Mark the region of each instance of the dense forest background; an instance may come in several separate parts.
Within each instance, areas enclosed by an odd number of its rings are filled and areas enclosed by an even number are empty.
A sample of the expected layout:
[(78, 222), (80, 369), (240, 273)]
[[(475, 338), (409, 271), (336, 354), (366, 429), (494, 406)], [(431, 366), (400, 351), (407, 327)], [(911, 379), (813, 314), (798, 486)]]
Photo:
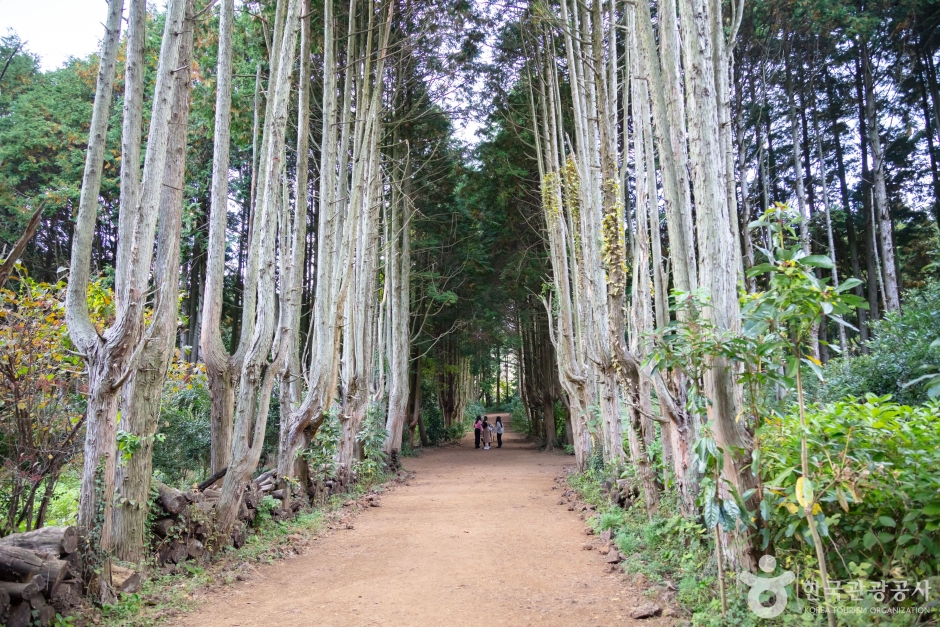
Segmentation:
[[(585, 447), (556, 350), (560, 341), (557, 257), (553, 258), (542, 121), (558, 119), (559, 129), (548, 133), (565, 154), (574, 153), (578, 89), (554, 3), (495, 7), (455, 0), (432, 7), (406, 1), (390, 21), (388, 65), (374, 80), (382, 100), (375, 143), (389, 208), (375, 224), (382, 251), (371, 274), (381, 279), (361, 292), (384, 308), (396, 280), (388, 260), (404, 255), (406, 359), (404, 442), (396, 455), (462, 437), (469, 419), (488, 409), (512, 411), (514, 428), (553, 448), (577, 453), (587, 490), (622, 475), (644, 488), (646, 506), (604, 521), (625, 546), (678, 524), (651, 505), (652, 488), (671, 511), (728, 533), (760, 497), (755, 543), (812, 569), (826, 562), (842, 577), (937, 577), (940, 552), (936, 441), (940, 366), (940, 7), (936, 0), (745, 2), (724, 9), (739, 18), (728, 75), (727, 155), (711, 156), (733, 165), (734, 249), (720, 251), (728, 259), (740, 259), (738, 289), (745, 320), (751, 303), (782, 292), (774, 274), (779, 250), (798, 244), (812, 263), (804, 279), (816, 287), (848, 285), (842, 309), (812, 310), (805, 364), (798, 402), (790, 362), (770, 348), (745, 394), (747, 428), (764, 454), (751, 492), (683, 504), (662, 424), (651, 419), (635, 443), (618, 430), (618, 454), (608, 451), (600, 399), (585, 408)], [(65, 325), (65, 301), (100, 59), (95, 54), (44, 72), (27, 45), (11, 31), (0, 38), (0, 245), (9, 252), (38, 212), (38, 224), (3, 292), (0, 320), (0, 535), (74, 521), (77, 514), (88, 388), (85, 364)], [(154, 477), (183, 489), (217, 471), (212, 448), (212, 403), (202, 344), (210, 268), (219, 54), (219, 11), (214, 9), (194, 21), (179, 260), (177, 325), (152, 448)], [(678, 288), (661, 147), (635, 162), (644, 133), (634, 91), (624, 97), (610, 114), (624, 222), (624, 291), (651, 307), (651, 328), (625, 327), (628, 342), (651, 343), (642, 365), (687, 381), (689, 415), (708, 412), (709, 400), (696, 406), (699, 373), (689, 365), (715, 346), (703, 347), (712, 328), (667, 296)], [(235, 354), (242, 332), (259, 169), (260, 113), (275, 88), (267, 84), (278, 2), (245, 2), (234, 11), (230, 137), (219, 332), (225, 348)], [(90, 316), (100, 331), (115, 320), (121, 212), (125, 39), (118, 54), (91, 254)], [(306, 197), (296, 325), (303, 359), (313, 350), (318, 289), (321, 165), (295, 149), (303, 110), (296, 80), (286, 110), (284, 190), (309, 169)], [(650, 571), (678, 573), (689, 605), (715, 603), (713, 588), (722, 567), (711, 548), (686, 528), (675, 532), (677, 552), (700, 556), (695, 564), (667, 557)], [(327, 58), (322, 7), (313, 7), (309, 57), (307, 135), (315, 153), (330, 141), (323, 136)], [(290, 400), (281, 380), (267, 410), (259, 471), (278, 467), (279, 434)], [(147, 103), (155, 92), (166, 13), (148, 12), (142, 83)], [(816, 496), (831, 518), (807, 505), (796, 482), (807, 431), (824, 491)], [(628, 38), (608, 39), (612, 76), (627, 76), (634, 51)], [(629, 32), (626, 8), (610, 1), (610, 32)], [(457, 128), (472, 117), (482, 124), (475, 144), (461, 142)], [(820, 560), (812, 518), (820, 514), (830, 552)], [(117, 429), (117, 447), (131, 455), (141, 443), (132, 432)], [(639, 280), (639, 262), (652, 256), (653, 288)], [(387, 360), (381, 344), (372, 374), (384, 385)], [(723, 463), (702, 454), (700, 474), (720, 473)], [(646, 391), (650, 411), (662, 418), (660, 391)], [(397, 193), (408, 199), (404, 219), (391, 214)], [(663, 29), (660, 3), (653, 3), (650, 24)], [(383, 386), (373, 396), (389, 415), (389, 396)], [(845, 453), (842, 466), (822, 459), (826, 450)], [(709, 295), (686, 295), (705, 310)], [(623, 451), (640, 451), (646, 471)], [(696, 220), (708, 214), (705, 205), (692, 207)]]

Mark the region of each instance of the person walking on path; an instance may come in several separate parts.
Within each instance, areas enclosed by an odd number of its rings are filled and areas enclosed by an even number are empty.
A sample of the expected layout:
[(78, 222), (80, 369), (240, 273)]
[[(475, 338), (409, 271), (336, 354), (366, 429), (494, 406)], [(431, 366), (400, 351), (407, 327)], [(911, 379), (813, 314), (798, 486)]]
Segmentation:
[(474, 424), (475, 448), (478, 449), (480, 448), (481, 440), (481, 434), (482, 424), (481, 417), (478, 415)]
[(495, 430), (497, 441), (497, 448), (502, 448), (502, 435), (504, 432), (504, 427), (500, 417), (496, 417)]
[(491, 427), (488, 421), (486, 416), (484, 416), (482, 426), (482, 431), (484, 446), (484, 450), (489, 450), (492, 438), (491, 431)]

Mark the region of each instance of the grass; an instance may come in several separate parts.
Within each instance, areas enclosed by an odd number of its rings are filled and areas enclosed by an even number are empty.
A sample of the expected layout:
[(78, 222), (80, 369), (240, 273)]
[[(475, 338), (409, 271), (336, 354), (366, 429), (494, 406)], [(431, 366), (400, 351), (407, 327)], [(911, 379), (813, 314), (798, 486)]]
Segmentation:
[[(749, 610), (746, 601), (747, 587), (733, 580), (733, 574), (729, 574), (726, 587), (728, 591), (728, 614), (722, 618), (718, 593), (717, 573), (711, 536), (698, 522), (669, 512), (679, 512), (679, 506), (675, 495), (669, 492), (664, 494), (659, 515), (649, 520), (642, 498), (626, 509), (610, 504), (603, 496), (599, 486), (609, 471), (595, 469), (569, 476), (569, 486), (579, 493), (584, 501), (596, 507), (597, 514), (587, 520), (598, 533), (611, 528), (614, 542), (625, 558), (621, 565), (625, 573), (640, 576), (651, 584), (651, 593), (673, 591), (670, 595), (682, 618), (694, 627), (755, 627), (772, 624), (787, 627), (821, 627), (826, 624), (825, 617), (807, 612), (797, 602), (792, 585), (788, 587), (789, 604), (784, 614), (774, 620), (760, 619)], [(936, 622), (918, 622), (918, 615), (864, 613), (839, 615), (838, 624), (844, 627), (858, 627), (874, 625), (881, 627), (908, 627), (914, 625), (936, 625)]]
[(178, 565), (174, 572), (156, 575), (147, 579), (137, 594), (124, 595), (117, 603), (99, 608), (88, 608), (76, 616), (61, 620), (61, 625), (94, 623), (103, 627), (154, 627), (176, 623), (180, 615), (194, 611), (199, 605), (201, 598), (215, 590), (233, 585), (250, 564), (273, 564), (279, 560), (297, 553), (299, 548), (318, 536), (332, 523), (342, 517), (341, 510), (371, 490), (379, 492), (384, 491), (384, 484), (394, 475), (384, 475), (367, 484), (358, 484), (347, 493), (333, 496), (321, 507), (299, 512), (293, 520), (277, 522), (259, 512), (260, 523), (246, 539), (245, 545), (240, 549), (228, 547), (210, 559), (184, 562)]

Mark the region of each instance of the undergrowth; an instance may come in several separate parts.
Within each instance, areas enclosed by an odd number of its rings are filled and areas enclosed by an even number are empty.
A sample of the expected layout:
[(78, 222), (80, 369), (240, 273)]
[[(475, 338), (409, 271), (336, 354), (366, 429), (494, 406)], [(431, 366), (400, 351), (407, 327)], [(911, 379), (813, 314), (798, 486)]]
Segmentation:
[[(642, 576), (660, 590), (671, 590), (680, 615), (693, 627), (755, 627), (772, 624), (787, 627), (823, 627), (826, 623), (825, 617), (811, 613), (805, 603), (797, 599), (793, 584), (786, 586), (789, 602), (786, 611), (776, 619), (761, 619), (751, 612), (746, 603), (747, 587), (735, 581), (733, 573), (727, 575), (728, 613), (722, 618), (712, 535), (697, 520), (686, 518), (678, 514), (668, 515), (663, 512), (679, 512), (679, 503), (676, 493), (667, 491), (663, 494), (660, 513), (649, 520), (642, 497), (625, 509), (609, 503), (600, 489), (601, 482), (614, 474), (612, 470), (590, 465), (587, 471), (569, 476), (569, 485), (580, 494), (584, 501), (596, 507), (596, 515), (588, 520), (597, 534), (611, 528), (615, 546), (625, 556), (621, 566), (625, 573)], [(844, 627), (859, 627), (873, 625), (884, 627), (902, 627), (937, 624), (933, 622), (920, 622), (917, 615), (867, 613), (870, 605), (860, 603), (862, 613), (839, 615), (838, 624)], [(779, 566), (773, 574), (778, 576), (782, 572)], [(629, 479), (629, 470), (623, 474)]]
[(300, 511), (294, 519), (287, 521), (276, 521), (259, 509), (257, 526), (253, 527), (242, 548), (227, 547), (214, 556), (195, 561), (182, 562), (171, 572), (150, 576), (144, 581), (138, 593), (123, 596), (113, 605), (106, 605), (99, 609), (91, 609), (76, 617), (74, 624), (93, 623), (102, 627), (154, 627), (177, 624), (180, 615), (194, 611), (199, 604), (199, 597), (216, 588), (233, 585), (252, 564), (271, 564), (294, 553), (295, 547), (304, 545), (319, 535), (330, 523), (339, 518), (338, 513), (348, 503), (354, 501), (371, 490), (383, 491), (382, 484), (392, 476), (378, 473), (371, 481), (363, 481), (351, 487), (348, 492), (331, 496), (328, 502), (320, 507)]

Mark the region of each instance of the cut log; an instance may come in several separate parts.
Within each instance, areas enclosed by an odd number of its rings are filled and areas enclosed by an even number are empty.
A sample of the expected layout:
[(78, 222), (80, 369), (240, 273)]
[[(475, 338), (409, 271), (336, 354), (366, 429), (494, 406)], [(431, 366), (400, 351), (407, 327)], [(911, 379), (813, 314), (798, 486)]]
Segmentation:
[(7, 603), (18, 603), (28, 599), (39, 591), (36, 581), (32, 581), (24, 583), (0, 581), (0, 594), (7, 594)]
[(57, 591), (51, 600), (52, 604), (59, 613), (64, 615), (75, 605), (79, 602), (81, 594), (81, 585), (77, 582), (64, 582), (59, 586)]
[(217, 500), (221, 498), (223, 492), (213, 489), (209, 488), (205, 490), (204, 489), (203, 493), (207, 499), (215, 499)]
[(272, 469), (263, 473), (254, 479), (253, 482), (256, 484), (260, 484), (275, 476), (276, 472), (276, 469)]
[(111, 571), (112, 585), (116, 591), (123, 593), (130, 594), (137, 592), (140, 588), (141, 578), (140, 574), (130, 569), (112, 565)]
[(14, 534), (0, 539), (0, 545), (14, 546), (34, 551), (57, 555), (63, 555), (75, 552), (78, 546), (78, 534), (76, 528), (72, 526), (64, 526), (62, 527), (45, 527), (31, 532)]
[(72, 578), (81, 580), (83, 573), (83, 562), (80, 552), (75, 552), (63, 557), (63, 560), (67, 562), (68, 566), (69, 577)]
[(45, 597), (41, 591), (34, 593), (28, 597), (29, 604), (33, 610), (38, 610), (47, 605)]
[(9, 613), (10, 607), (10, 598), (8, 593), (4, 590), (0, 589), (0, 623), (1, 625)]
[(271, 494), (272, 497), (279, 500), (283, 500), (284, 498), (284, 490), (282, 489), (277, 489), (279, 490), (274, 490)]
[(232, 544), (234, 548), (239, 549), (245, 544), (245, 536), (244, 531), (241, 525), (236, 525), (233, 529), (231, 536), (232, 540)]
[(54, 622), (56, 615), (56, 609), (50, 605), (45, 605), (39, 609), (38, 617), (39, 625), (41, 627), (50, 627)]
[(204, 491), (218, 481), (224, 477), (227, 473), (228, 467), (225, 467), (215, 473), (209, 477), (204, 481), (202, 483), (198, 484), (197, 489), (200, 491)]
[(31, 608), (28, 602), (21, 602), (17, 604), (14, 604), (7, 619), (6, 627), (28, 627), (31, 621)]
[(40, 591), (50, 598), (69, 573), (69, 565), (67, 561), (57, 559), (44, 561), (40, 572), (46, 583), (45, 588)]
[(194, 491), (184, 493), (185, 497), (189, 503), (200, 503), (205, 500), (205, 496), (202, 492)]
[(173, 528), (176, 520), (172, 518), (163, 518), (156, 521), (152, 527), (153, 533), (160, 538), (164, 538), (168, 536)]
[(7, 545), (0, 545), (0, 579), (7, 580), (16, 580), (28, 577), (33, 574), (41, 571), (43, 562), (43, 559), (33, 551), (15, 546)]
[(194, 538), (188, 541), (186, 547), (186, 554), (193, 559), (197, 559), (205, 553), (205, 548), (202, 542)]
[(239, 504), (239, 510), (238, 517), (241, 521), (247, 518), (249, 514), (248, 515), (249, 510), (243, 499)]
[(170, 563), (174, 564), (185, 560), (187, 553), (185, 543), (180, 541), (174, 541), (162, 547), (158, 554), (158, 559), (161, 564), (165, 564)]
[(215, 500), (206, 500), (202, 502), (196, 504), (197, 509), (205, 515), (210, 514), (218, 501), (217, 499)]
[(164, 484), (154, 479), (154, 483), (158, 491), (158, 497), (157, 501), (164, 510), (171, 514), (178, 514), (184, 510), (188, 503), (186, 496), (182, 492)]
[(257, 509), (257, 506), (260, 500), (260, 498), (257, 492), (252, 490), (244, 493), (243, 498), (244, 501), (247, 506), (252, 509)]

